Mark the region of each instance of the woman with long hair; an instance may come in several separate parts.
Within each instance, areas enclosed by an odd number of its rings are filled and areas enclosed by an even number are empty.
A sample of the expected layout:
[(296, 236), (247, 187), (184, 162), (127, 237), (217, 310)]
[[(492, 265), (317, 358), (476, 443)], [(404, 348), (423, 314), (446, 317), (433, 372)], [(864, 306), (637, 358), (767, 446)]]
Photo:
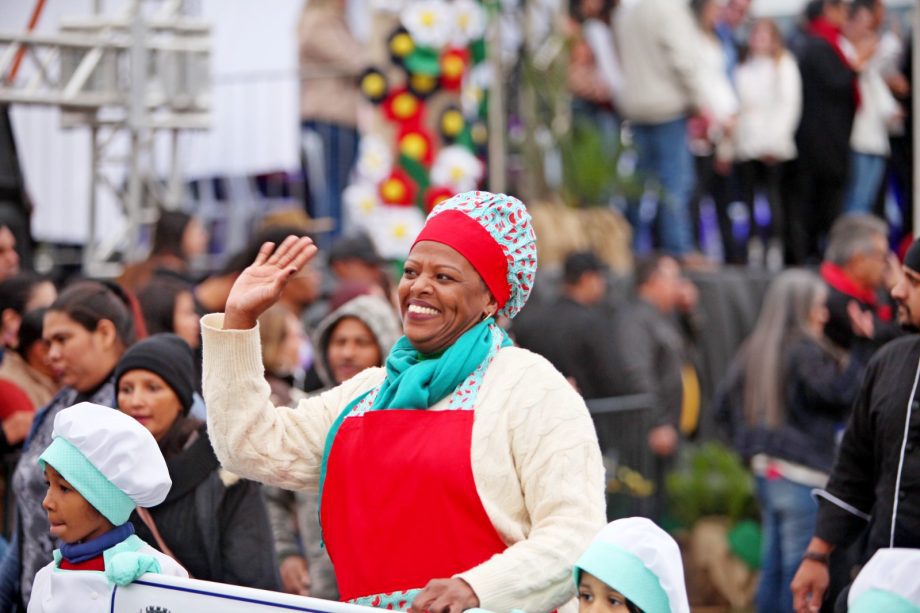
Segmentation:
[(178, 335), (195, 351), (200, 346), (200, 332), (199, 317), (196, 311), (194, 297), (191, 286), (173, 278), (155, 278), (137, 293), (137, 298), (141, 308), (148, 334), (171, 333)]
[(165, 277), (188, 283), (193, 281), (191, 266), (195, 260), (206, 253), (209, 237), (207, 231), (198, 219), (187, 213), (180, 211), (162, 211), (153, 229), (151, 253), (146, 260), (127, 266), (117, 280), (120, 285), (130, 291), (138, 291), (154, 279)]
[(782, 238), (781, 233), (783, 228), (782, 181), (789, 162), (797, 156), (795, 133), (800, 119), (802, 106), (801, 79), (795, 58), (786, 48), (778, 25), (772, 19), (760, 19), (752, 26), (747, 57), (735, 70), (735, 81), (740, 103), (738, 118), (734, 136), (735, 158), (741, 197), (753, 215), (758, 196), (764, 197), (769, 205), (770, 221), (762, 228), (756, 228), (762, 249), (752, 249), (752, 253), (764, 252), (766, 266), (772, 270), (780, 269), (783, 261)]
[(135, 340), (135, 321), (129, 296), (115, 286), (92, 281), (82, 281), (70, 286), (59, 295), (46, 312), (43, 324), (43, 335), (49, 346), (49, 360), (64, 388), (37, 414), (11, 481), (17, 496), (17, 535), (0, 569), (0, 610), (16, 612), (18, 606), (27, 606), (35, 573), (52, 560), (52, 552), (56, 547), (42, 503), (47, 487), (37, 458), (51, 442), (54, 417), (65, 408), (84, 401), (115, 407), (114, 369), (122, 354)]
[(750, 464), (756, 478), (764, 535), (762, 574), (756, 602), (758, 611), (792, 611), (792, 598), (789, 586), (813, 531), (817, 509), (810, 490), (825, 486), (834, 458), (838, 436), (858, 389), (866, 357), (858, 348), (847, 356), (825, 339), (823, 332), (828, 318), (826, 285), (815, 273), (795, 268), (778, 275), (768, 290), (759, 319), (722, 386), (717, 399), (719, 414), (735, 447)]
[(301, 366), (301, 348), (307, 336), (302, 323), (288, 308), (275, 304), (259, 317), (259, 332), (266, 378), (272, 390), (272, 402), (281, 406), (292, 406), (304, 397), (303, 393), (292, 385), (294, 375)]

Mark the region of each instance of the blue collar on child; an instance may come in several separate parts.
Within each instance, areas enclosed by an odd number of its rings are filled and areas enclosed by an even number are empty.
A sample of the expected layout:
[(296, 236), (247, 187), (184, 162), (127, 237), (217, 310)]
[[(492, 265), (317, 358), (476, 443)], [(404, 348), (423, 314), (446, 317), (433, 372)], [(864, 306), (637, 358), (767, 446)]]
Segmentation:
[(62, 557), (72, 564), (77, 564), (91, 559), (100, 555), (106, 550), (120, 543), (135, 533), (134, 528), (130, 521), (129, 521), (89, 541), (81, 543), (69, 544), (65, 543), (61, 545), (60, 550)]

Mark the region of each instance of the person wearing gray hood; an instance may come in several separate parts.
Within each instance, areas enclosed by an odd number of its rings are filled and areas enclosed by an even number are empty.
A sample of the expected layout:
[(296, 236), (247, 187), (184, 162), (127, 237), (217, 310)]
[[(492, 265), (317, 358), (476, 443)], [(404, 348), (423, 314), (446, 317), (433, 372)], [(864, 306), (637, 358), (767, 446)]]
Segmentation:
[[(314, 345), (318, 350), (316, 365), (317, 372), (327, 389), (346, 381), (366, 368), (383, 365), (392, 346), (402, 334), (401, 324), (392, 306), (381, 297), (365, 295), (350, 300), (321, 321), (314, 334)], [(286, 592), (333, 600), (338, 600), (338, 591), (332, 565), (321, 542), (316, 493), (294, 492), (271, 487), (265, 489), (283, 586)]]

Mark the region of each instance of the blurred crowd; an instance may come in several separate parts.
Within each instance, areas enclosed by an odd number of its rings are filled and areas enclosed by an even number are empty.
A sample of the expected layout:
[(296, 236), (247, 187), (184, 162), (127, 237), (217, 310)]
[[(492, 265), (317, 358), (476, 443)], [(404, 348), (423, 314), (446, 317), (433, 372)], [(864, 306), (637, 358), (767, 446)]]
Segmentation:
[[(302, 226), (268, 226), (258, 229), (249, 245), (213, 274), (201, 276), (190, 266), (208, 239), (195, 218), (169, 211), (156, 224), (153, 254), (115, 280), (69, 279), (59, 288), (51, 279), (20, 269), (14, 243), (4, 227), (0, 231), (6, 249), (0, 293), (3, 345), (0, 379), (5, 485), (3, 502), (6, 555), (0, 571), (5, 593), (27, 601), (35, 572), (47, 563), (54, 548), (42, 506), (45, 484), (34, 460), (50, 440), (52, 418), (61, 409), (83, 400), (117, 408), (142, 422), (156, 438), (175, 484), (165, 502), (132, 519), (140, 536), (179, 561), (193, 577), (335, 599), (336, 579), (321, 543), (315, 494), (267, 488), (222, 470), (208, 440), (202, 396), (199, 317), (223, 310), (231, 286), (264, 242), (307, 233)], [(636, 413), (629, 436), (638, 435), (654, 461), (655, 494), (639, 512), (658, 519), (666, 513), (663, 482), (683, 443), (699, 436), (701, 415), (713, 407), (727, 439), (750, 464), (758, 481), (767, 539), (795, 543), (796, 553), (764, 561), (765, 594), (783, 594), (811, 535), (818, 504), (807, 493), (827, 483), (837, 440), (872, 353), (900, 334), (890, 290), (903, 278), (900, 265), (888, 248), (886, 223), (868, 214), (843, 216), (831, 228), (824, 260), (817, 272), (790, 269), (772, 281), (757, 324), (727, 373), (707, 373), (700, 352), (704, 317), (697, 288), (677, 258), (659, 252), (639, 260), (629, 281), (616, 277), (593, 251), (569, 253), (556, 286), (548, 276), (537, 299), (507, 328), (517, 343), (546, 357), (590, 403), (621, 400), (646, 410)], [(393, 295), (395, 274), (366, 235), (351, 235), (338, 238), (319, 263), (309, 264), (289, 282), (279, 302), (258, 321), (265, 371), (274, 403), (294, 406), (298, 400), (347, 380), (367, 367), (382, 365), (402, 329)], [(713, 376), (724, 381), (716, 390), (705, 384)]]
[[(657, 219), (650, 219), (639, 202), (629, 204), (628, 216), (637, 234), (652, 233), (660, 250), (640, 256), (629, 279), (617, 279), (598, 255), (588, 250), (568, 253), (557, 279), (546, 275), (537, 296), (508, 329), (517, 344), (545, 356), (587, 400), (645, 409), (635, 431), (652, 458), (655, 491), (643, 513), (657, 519), (665, 513), (664, 478), (685, 442), (698, 436), (703, 413), (712, 409), (724, 439), (746, 460), (756, 480), (765, 540), (758, 611), (790, 610), (792, 580), (815, 532), (819, 506), (809, 492), (828, 485), (840, 441), (872, 355), (904, 333), (897, 314), (910, 299), (901, 263), (889, 243), (890, 228), (882, 218), (887, 177), (908, 197), (910, 158), (910, 54), (896, 30), (888, 28), (882, 1), (813, 0), (792, 36), (784, 37), (775, 21), (749, 19), (750, 0), (574, 0), (571, 7), (571, 64), (567, 75), (576, 117), (592, 122), (607, 140), (635, 147), (639, 171), (657, 195)], [(14, 233), (0, 224), (0, 451), (3, 455), (3, 561), (0, 567), (0, 608), (28, 602), (35, 573), (50, 561), (55, 546), (42, 505), (46, 485), (35, 460), (50, 441), (54, 414), (82, 400), (113, 407), (139, 420), (156, 438), (174, 484), (165, 502), (131, 519), (141, 538), (179, 561), (195, 578), (336, 599), (335, 575), (321, 542), (315, 495), (265, 487), (222, 470), (209, 442), (202, 391), (200, 316), (223, 311), (232, 284), (265, 242), (310, 234), (308, 224), (268, 223), (254, 230), (250, 244), (208, 275), (195, 265), (209, 243), (206, 231), (193, 215), (169, 210), (155, 224), (151, 254), (114, 280), (54, 279), (21, 269)], [(400, 272), (380, 255), (368, 235), (340, 235), (288, 283), (280, 300), (258, 320), (266, 375), (274, 404), (293, 405), (383, 362), (402, 331), (394, 290)], [(700, 258), (700, 209), (707, 199), (714, 203), (725, 262), (756, 264), (778, 274), (767, 291), (755, 326), (727, 372), (708, 372), (700, 354), (705, 317), (691, 273)], [(357, 135), (348, 105), (340, 105), (336, 117), (312, 106), (304, 111), (304, 129), (322, 136), (329, 165), (353, 158)], [(313, 196), (315, 213), (339, 219), (346, 171)], [(746, 208), (751, 230), (739, 233), (735, 210)], [(851, 562), (864, 560), (867, 549), (849, 552)], [(831, 571), (847, 580), (847, 561)], [(316, 9), (329, 18), (330, 3), (319, 2)]]
[[(3, 358), (0, 367), (0, 441), (4, 460), (3, 543), (6, 554), (2, 568), (4, 597), (27, 603), (35, 573), (50, 560), (55, 546), (42, 505), (46, 484), (35, 460), (50, 441), (53, 418), (60, 410), (83, 400), (113, 407), (137, 419), (155, 436), (174, 482), (168, 498), (148, 513), (131, 517), (139, 536), (181, 562), (194, 578), (336, 598), (335, 580), (319, 538), (315, 496), (267, 489), (222, 470), (214, 454), (205, 427), (206, 409), (201, 394), (201, 346), (199, 320), (202, 315), (223, 310), (232, 283), (266, 241), (278, 242), (289, 234), (305, 235), (304, 227), (267, 226), (256, 231), (249, 246), (231, 257), (222, 269), (202, 277), (190, 266), (209, 240), (196, 218), (180, 212), (163, 212), (155, 229), (151, 256), (127, 268), (117, 280), (67, 279), (58, 287), (53, 279), (20, 269), (14, 238), (6, 226), (0, 228)], [(289, 281), (279, 303), (263, 315), (259, 323), (267, 377), (275, 402), (293, 406), (299, 399), (345, 381), (368, 366), (380, 366), (402, 330), (392, 294), (394, 285), (384, 262), (366, 235), (341, 238), (328, 252), (321, 267), (310, 265)]]
[(764, 265), (775, 271), (785, 265), (815, 264), (821, 257), (832, 222), (844, 213), (874, 213), (883, 217), (889, 175), (899, 197), (905, 227), (910, 229), (910, 52), (895, 20), (889, 21), (882, 0), (811, 0), (797, 24), (784, 34), (775, 20), (749, 16), (751, 0), (574, 0), (571, 5), (572, 50), (568, 75), (575, 119), (591, 121), (606, 140), (634, 145), (639, 173), (657, 199), (657, 218), (643, 211), (640, 201), (628, 203), (627, 214), (637, 236), (653, 233), (660, 248), (692, 260), (703, 250), (700, 233), (702, 202), (714, 204), (721, 253), (726, 263)]

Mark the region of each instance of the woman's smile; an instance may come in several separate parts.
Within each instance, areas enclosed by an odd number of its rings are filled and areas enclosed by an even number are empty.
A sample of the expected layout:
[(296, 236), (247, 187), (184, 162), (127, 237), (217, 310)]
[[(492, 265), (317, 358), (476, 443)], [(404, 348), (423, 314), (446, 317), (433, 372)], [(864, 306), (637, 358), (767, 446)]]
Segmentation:
[(406, 317), (415, 321), (424, 321), (432, 319), (440, 315), (440, 311), (428, 303), (420, 300), (410, 300), (406, 312)]

